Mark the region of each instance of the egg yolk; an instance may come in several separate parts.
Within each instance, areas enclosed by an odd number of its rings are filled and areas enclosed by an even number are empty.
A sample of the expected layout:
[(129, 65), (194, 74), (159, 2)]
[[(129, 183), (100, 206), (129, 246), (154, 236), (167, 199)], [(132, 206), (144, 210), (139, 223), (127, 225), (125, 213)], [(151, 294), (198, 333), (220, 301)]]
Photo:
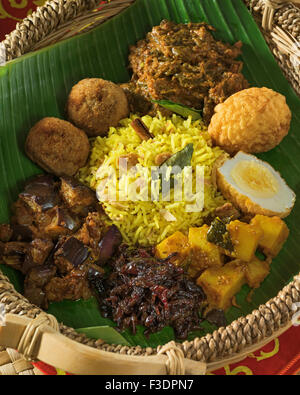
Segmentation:
[(262, 164), (252, 161), (243, 161), (236, 164), (231, 171), (231, 175), (233, 179), (237, 186), (251, 196), (265, 198), (269, 198), (275, 195), (278, 191), (279, 186), (277, 180), (268, 168), (264, 167)]

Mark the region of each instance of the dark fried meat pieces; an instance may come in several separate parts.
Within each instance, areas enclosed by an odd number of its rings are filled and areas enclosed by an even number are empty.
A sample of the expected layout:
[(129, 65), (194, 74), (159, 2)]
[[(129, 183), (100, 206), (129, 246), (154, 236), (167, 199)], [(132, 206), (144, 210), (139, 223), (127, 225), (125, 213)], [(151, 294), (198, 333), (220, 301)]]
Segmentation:
[(112, 271), (106, 280), (97, 274), (90, 276), (90, 281), (99, 294), (99, 301), (102, 313), (106, 317), (112, 318), (117, 324), (119, 329), (122, 330), (129, 327), (135, 333), (137, 325), (142, 325), (146, 327), (146, 335), (160, 330), (167, 325), (173, 326), (177, 338), (186, 338), (189, 331), (198, 328), (201, 321), (198, 313), (205, 296), (202, 289), (187, 278), (182, 268), (178, 267), (167, 261), (162, 262), (157, 260), (150, 251), (143, 249), (132, 250), (123, 244), (119, 248), (117, 258), (110, 262)]
[[(145, 98), (146, 102), (140, 101), (143, 107), (137, 106), (137, 110), (142, 113), (148, 110), (152, 100), (169, 100), (198, 109), (203, 109), (203, 117), (206, 124), (210, 121), (215, 105), (221, 102), (234, 93), (249, 86), (241, 72), (242, 62), (235, 59), (241, 54), (241, 41), (232, 45), (215, 40), (212, 34), (213, 28), (205, 23), (199, 23), (177, 24), (163, 20), (159, 26), (155, 26), (145, 39), (130, 48), (129, 62), (133, 73), (131, 82), (123, 86), (132, 106), (141, 97)], [(158, 108), (156, 104), (152, 109), (155, 113)]]
[[(109, 227), (104, 226), (103, 213), (98, 206), (95, 192), (71, 177), (65, 176), (58, 179), (50, 175), (41, 175), (28, 180), (17, 201), (13, 206), (13, 214), (11, 225), (5, 224), (0, 226), (0, 261), (22, 272), (25, 276), (24, 288), (26, 297), (34, 304), (46, 308), (49, 301), (57, 301), (65, 299), (72, 299), (87, 298), (91, 296), (87, 276), (88, 269), (99, 260), (101, 252), (101, 240)], [(107, 246), (106, 251), (113, 253)]]
[(96, 208), (97, 204), (97, 199), (95, 193), (89, 188), (81, 183), (77, 180), (71, 177), (61, 177), (61, 185), (60, 192), (62, 197), (64, 201), (72, 212), (79, 215), (84, 217), (88, 215), (88, 212), (92, 211)]
[(0, 227), (0, 241), (3, 242), (8, 242), (11, 238), (13, 234), (13, 230), (10, 224), (1, 224)]

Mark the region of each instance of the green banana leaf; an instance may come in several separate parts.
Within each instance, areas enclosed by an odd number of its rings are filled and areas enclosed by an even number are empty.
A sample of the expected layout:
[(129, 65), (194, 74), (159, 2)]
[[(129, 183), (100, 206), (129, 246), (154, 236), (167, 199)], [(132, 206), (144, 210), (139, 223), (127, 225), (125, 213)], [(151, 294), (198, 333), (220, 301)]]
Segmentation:
[[(98, 333), (101, 329), (101, 334), (100, 338), (109, 343), (116, 343), (115, 340), (116, 336), (109, 330), (105, 331), (104, 327), (116, 327), (115, 323), (109, 319), (102, 317), (99, 313), (98, 307), (96, 299), (92, 297), (88, 300), (66, 301), (51, 303), (49, 307), (48, 312), (56, 317), (59, 322), (64, 322), (65, 324), (78, 330), (95, 339), (95, 333)], [(129, 330), (122, 331), (119, 335), (123, 338), (122, 344), (126, 342), (131, 345), (139, 345), (143, 347), (156, 347), (169, 341), (174, 339), (174, 333), (172, 328), (166, 327), (159, 332), (145, 336), (143, 327), (139, 326), (135, 334), (134, 334)], [(82, 329), (82, 326), (87, 327)]]
[(81, 328), (77, 328), (76, 331), (84, 334), (88, 337), (92, 339), (101, 339), (105, 342), (109, 344), (117, 344), (126, 346), (130, 346), (130, 343), (116, 330), (113, 327), (109, 326), (92, 326), (94, 327)]
[[(300, 164), (299, 160), (300, 138), (300, 101), (280, 70), (257, 26), (252, 17), (241, 0), (137, 0), (129, 9), (88, 33), (75, 37), (25, 56), (9, 63), (0, 70), (0, 223), (9, 221), (11, 204), (22, 189), (25, 179), (33, 175), (40, 173), (40, 169), (27, 158), (24, 152), (24, 145), (27, 133), (34, 123), (46, 116), (65, 118), (64, 110), (67, 97), (73, 85), (83, 78), (92, 77), (99, 77), (117, 82), (129, 81), (130, 75), (127, 65), (129, 46), (141, 38), (164, 18), (179, 22), (194, 22), (205, 21), (216, 27), (215, 38), (232, 43), (239, 40), (243, 41), (243, 53), (241, 59), (244, 63), (243, 73), (252, 86), (269, 87), (285, 95), (293, 115), (289, 134), (277, 148), (258, 156), (279, 171), (296, 194), (300, 193)], [(240, 316), (245, 315), (277, 294), (300, 270), (300, 245), (299, 240), (300, 206), (298, 200), (292, 213), (286, 220), (290, 231), (290, 235), (284, 247), (271, 266), (271, 273), (254, 293), (250, 303), (246, 299), (250, 289), (245, 284), (237, 297), (237, 303), (241, 308), (233, 307), (226, 313), (228, 323)], [(65, 324), (76, 328), (100, 326), (113, 326), (112, 321), (104, 319), (100, 316), (95, 299), (87, 301), (66, 301), (50, 304), (49, 311)], [(154, 346), (165, 343), (175, 337), (170, 327), (158, 333), (145, 338), (142, 328), (138, 328), (136, 336), (126, 330), (122, 335), (129, 343)], [(18, 290), (22, 290), (23, 277), (13, 270), (2, 265), (1, 268)], [(215, 328), (204, 321), (202, 330), (194, 332), (189, 338), (210, 332)]]

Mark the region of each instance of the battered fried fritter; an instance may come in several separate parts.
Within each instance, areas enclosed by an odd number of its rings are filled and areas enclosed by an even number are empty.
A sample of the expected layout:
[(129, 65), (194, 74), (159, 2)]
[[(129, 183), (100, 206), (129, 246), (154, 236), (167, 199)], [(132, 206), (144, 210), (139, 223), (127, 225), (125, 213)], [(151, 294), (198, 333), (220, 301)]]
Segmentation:
[(69, 120), (82, 129), (90, 136), (104, 136), (108, 131), (110, 126), (116, 127), (120, 120), (128, 116), (129, 112), (129, 108), (126, 95), (120, 87), (112, 82), (97, 78), (89, 78), (82, 80), (72, 88), (67, 104), (67, 109)]
[(229, 153), (233, 154), (239, 151), (243, 151), (249, 153), (254, 153), (265, 152), (277, 146), (287, 134), (290, 126), (291, 116), (291, 112), (287, 104), (284, 96), (270, 89), (253, 87), (238, 92), (229, 97), (225, 102), (217, 105), (209, 126), (208, 131), (212, 138), (214, 143), (222, 148)]
[(56, 118), (49, 117), (41, 120), (31, 129), (26, 139), (25, 150), (29, 158), (36, 163), (42, 168), (48, 172), (60, 176), (65, 175), (70, 176), (74, 175), (79, 169), (84, 166), (89, 155), (90, 145), (87, 135), (81, 130), (77, 128), (69, 122)]

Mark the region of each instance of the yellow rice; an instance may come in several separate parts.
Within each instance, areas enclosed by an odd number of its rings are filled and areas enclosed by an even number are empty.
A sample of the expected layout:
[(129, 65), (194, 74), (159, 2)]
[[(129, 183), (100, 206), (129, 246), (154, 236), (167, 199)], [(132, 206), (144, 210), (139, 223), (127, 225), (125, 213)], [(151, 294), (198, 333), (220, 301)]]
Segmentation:
[(144, 246), (155, 245), (168, 236), (179, 230), (186, 234), (190, 226), (201, 226), (204, 218), (217, 207), (224, 203), (224, 199), (216, 190), (211, 180), (212, 169), (217, 158), (225, 153), (218, 147), (212, 147), (209, 134), (201, 121), (192, 121), (190, 117), (186, 120), (175, 115), (167, 119), (159, 114), (155, 117), (145, 116), (141, 118), (155, 138), (143, 142), (130, 125), (135, 116), (122, 120), (119, 127), (115, 128), (111, 127), (107, 137), (98, 137), (92, 140), (92, 148), (90, 157), (86, 166), (79, 171), (79, 179), (95, 190), (101, 181), (98, 176), (97, 170), (101, 165), (101, 169), (111, 165), (118, 170), (119, 157), (133, 153), (137, 154), (139, 159), (137, 167), (141, 166), (149, 168), (155, 165), (155, 158), (159, 153), (168, 152), (173, 154), (181, 150), (189, 143), (193, 143), (194, 151), (191, 164), (193, 168), (197, 165), (204, 166), (204, 206), (202, 212), (186, 212), (186, 201), (168, 201), (132, 201), (128, 200), (122, 201), (104, 201), (102, 205), (111, 222), (117, 225), (123, 236), (124, 241), (130, 244), (138, 244)]

